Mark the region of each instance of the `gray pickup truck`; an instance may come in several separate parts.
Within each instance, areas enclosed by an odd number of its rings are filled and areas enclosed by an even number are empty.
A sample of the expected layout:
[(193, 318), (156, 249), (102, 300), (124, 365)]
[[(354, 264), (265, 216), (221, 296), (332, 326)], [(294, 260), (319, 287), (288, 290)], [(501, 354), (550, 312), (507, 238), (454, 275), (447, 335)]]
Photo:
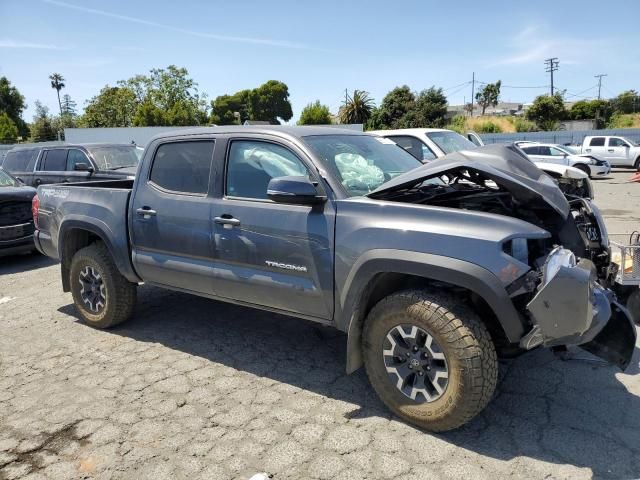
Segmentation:
[(425, 166), (389, 139), (362, 133), (317, 127), (288, 128), (217, 127), (175, 132), (154, 137), (145, 150), (135, 180), (40, 186), (34, 202), (35, 244), (42, 253), (60, 260), (63, 290), (70, 291), (79, 314), (88, 325), (105, 329), (128, 319), (134, 311), (137, 285), (144, 283), (307, 319), (336, 327), (347, 333), (347, 372), (352, 372), (364, 364), (373, 388), (388, 407), (404, 419), (428, 430), (445, 431), (466, 423), (487, 405), (497, 384), (498, 357), (518, 355), (534, 348), (578, 345), (625, 370), (634, 351), (636, 332), (627, 312), (607, 287), (612, 272), (606, 230), (597, 208), (587, 199), (567, 197), (517, 149), (497, 145), (453, 154)]

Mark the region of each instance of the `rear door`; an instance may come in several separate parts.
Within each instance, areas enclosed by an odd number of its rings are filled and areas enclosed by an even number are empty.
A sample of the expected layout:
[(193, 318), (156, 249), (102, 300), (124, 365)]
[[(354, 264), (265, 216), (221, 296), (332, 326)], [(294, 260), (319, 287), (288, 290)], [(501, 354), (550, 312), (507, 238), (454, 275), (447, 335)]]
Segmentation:
[(607, 145), (605, 157), (612, 165), (632, 166), (634, 160), (630, 156), (630, 146), (623, 138), (615, 137), (609, 137), (607, 140)]
[(314, 206), (275, 203), (267, 198), (267, 187), (270, 180), (281, 176), (307, 176), (321, 184), (308, 158), (294, 145), (279, 139), (249, 136), (228, 139), (223, 181), (217, 186), (220, 190), (213, 207), (213, 237), (215, 252), (214, 277), (217, 291), (220, 295), (237, 301), (295, 313), (321, 320), (330, 320), (333, 312), (333, 247), (335, 212), (331, 201)]
[(600, 154), (602, 157), (607, 158), (606, 147), (605, 148), (606, 138), (604, 137), (591, 137), (586, 145), (584, 145), (584, 153), (591, 153)]
[(33, 186), (36, 187), (40, 185), (56, 183), (61, 183), (65, 181), (67, 158), (67, 148), (56, 148), (54, 149), (46, 149), (43, 151), (38, 163), (36, 170), (34, 173)]
[(543, 162), (547, 161), (545, 155), (543, 155), (544, 151), (542, 151), (540, 146), (534, 145), (525, 145), (520, 147), (529, 157), (532, 161), (537, 162)]
[(214, 294), (212, 275), (212, 246), (211, 199), (209, 195), (209, 180), (215, 143), (211, 137), (194, 139), (174, 139), (151, 145), (148, 155), (152, 155), (150, 169), (139, 179), (131, 204), (130, 223), (134, 266), (144, 281), (188, 291), (209, 294)]

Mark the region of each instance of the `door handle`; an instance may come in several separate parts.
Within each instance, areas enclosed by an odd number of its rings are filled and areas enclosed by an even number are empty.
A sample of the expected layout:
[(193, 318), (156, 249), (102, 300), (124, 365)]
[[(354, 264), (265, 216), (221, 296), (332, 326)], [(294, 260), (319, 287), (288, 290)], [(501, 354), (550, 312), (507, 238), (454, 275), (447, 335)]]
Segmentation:
[(230, 216), (224, 216), (220, 217), (215, 217), (213, 221), (217, 224), (235, 226), (239, 226), (241, 222), (237, 219)]
[(584, 151), (588, 152), (591, 152), (591, 149), (587, 149)]
[(615, 152), (614, 151), (613, 149), (608, 149), (607, 151), (611, 153)]
[(147, 217), (148, 216), (156, 216), (157, 212), (153, 210), (148, 207), (144, 207), (142, 208), (138, 208), (136, 211), (137, 214), (141, 216)]

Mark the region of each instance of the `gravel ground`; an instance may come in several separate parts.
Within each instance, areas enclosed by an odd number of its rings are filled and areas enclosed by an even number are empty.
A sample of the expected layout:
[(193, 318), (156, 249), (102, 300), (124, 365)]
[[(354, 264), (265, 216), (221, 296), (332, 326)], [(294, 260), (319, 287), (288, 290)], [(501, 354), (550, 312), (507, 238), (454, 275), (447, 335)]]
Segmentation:
[[(640, 372), (637, 351), (633, 366), (624, 374), (578, 350), (565, 362), (546, 351), (537, 351), (501, 365), (501, 381), (494, 400), (480, 416), (459, 431), (437, 435), (425, 433), (394, 418), (377, 399), (362, 370), (350, 376), (344, 375), (345, 337), (341, 333), (311, 323), (149, 287), (141, 287), (134, 320), (107, 332), (92, 329), (77, 321), (70, 294), (62, 294), (58, 266), (44, 256), (34, 255), (0, 259), (0, 478), (60, 479), (89, 478), (211, 479), (248, 478), (259, 471), (273, 474), (275, 479), (446, 478), (640, 478)], [(596, 197), (612, 227), (628, 232), (640, 225), (640, 184), (623, 184), (629, 171), (596, 182)]]

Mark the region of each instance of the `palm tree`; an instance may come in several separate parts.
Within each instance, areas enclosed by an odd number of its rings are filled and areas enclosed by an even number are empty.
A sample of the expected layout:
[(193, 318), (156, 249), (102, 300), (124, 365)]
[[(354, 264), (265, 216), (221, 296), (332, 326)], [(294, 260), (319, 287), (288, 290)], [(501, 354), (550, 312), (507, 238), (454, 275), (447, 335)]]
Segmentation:
[(61, 118), (63, 114), (62, 110), (62, 106), (60, 98), (60, 90), (65, 87), (63, 75), (56, 73), (54, 73), (48, 77), (51, 81), (51, 87), (56, 89), (59, 105)]
[(360, 90), (354, 90), (353, 95), (351, 97), (347, 94), (345, 101), (339, 112), (339, 118), (341, 123), (346, 124), (364, 124), (371, 117), (375, 104), (368, 92)]

